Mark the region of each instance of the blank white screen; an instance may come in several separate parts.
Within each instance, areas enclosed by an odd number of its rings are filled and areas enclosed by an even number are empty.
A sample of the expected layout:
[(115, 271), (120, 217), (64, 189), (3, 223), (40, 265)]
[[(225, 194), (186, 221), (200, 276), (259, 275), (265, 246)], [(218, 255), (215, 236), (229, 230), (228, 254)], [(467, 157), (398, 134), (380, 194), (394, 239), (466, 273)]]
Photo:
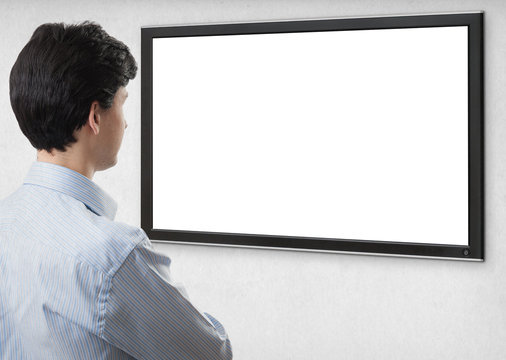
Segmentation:
[(468, 245), (468, 129), (467, 26), (452, 27), (165, 38), (153, 39), (153, 228), (162, 229), (334, 238), (461, 245)]

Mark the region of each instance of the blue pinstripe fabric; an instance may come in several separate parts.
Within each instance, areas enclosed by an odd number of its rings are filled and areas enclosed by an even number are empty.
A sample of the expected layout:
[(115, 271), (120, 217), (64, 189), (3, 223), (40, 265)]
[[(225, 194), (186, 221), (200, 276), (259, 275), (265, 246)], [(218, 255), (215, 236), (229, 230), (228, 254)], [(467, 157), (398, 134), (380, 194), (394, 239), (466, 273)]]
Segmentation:
[(198, 311), (191, 303), (182, 287), (172, 281), (169, 273), (170, 259), (154, 250), (143, 230), (123, 223), (114, 222), (117, 204), (93, 182), (77, 172), (61, 166), (35, 161), (22, 186), (0, 202), (0, 359), (232, 359), (231, 344), (222, 325), (210, 315)]

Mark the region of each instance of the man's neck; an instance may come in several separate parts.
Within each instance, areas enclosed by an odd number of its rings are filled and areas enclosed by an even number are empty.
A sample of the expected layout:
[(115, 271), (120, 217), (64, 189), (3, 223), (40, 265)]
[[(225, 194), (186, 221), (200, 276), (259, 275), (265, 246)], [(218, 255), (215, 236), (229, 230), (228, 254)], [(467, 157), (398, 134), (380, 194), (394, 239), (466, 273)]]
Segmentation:
[(79, 173), (85, 176), (92, 181), (95, 171), (95, 170), (91, 163), (83, 159), (70, 149), (65, 152), (58, 151), (53, 148), (52, 152), (48, 152), (45, 150), (37, 150), (37, 161), (46, 162), (66, 167)]

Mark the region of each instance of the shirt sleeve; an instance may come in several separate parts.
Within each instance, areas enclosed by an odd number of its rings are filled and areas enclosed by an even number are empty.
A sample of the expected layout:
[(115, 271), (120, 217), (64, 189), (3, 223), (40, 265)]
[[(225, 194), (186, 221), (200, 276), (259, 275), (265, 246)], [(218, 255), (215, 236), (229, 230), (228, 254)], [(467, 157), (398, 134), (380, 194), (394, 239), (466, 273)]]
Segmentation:
[(106, 341), (138, 359), (232, 359), (232, 351), (229, 339), (222, 325), (210, 315), (199, 312), (190, 302), (183, 287), (172, 282), (169, 272), (170, 259), (154, 250), (149, 240), (145, 239), (132, 251), (112, 278), (105, 304), (105, 314), (103, 326), (103, 336)]

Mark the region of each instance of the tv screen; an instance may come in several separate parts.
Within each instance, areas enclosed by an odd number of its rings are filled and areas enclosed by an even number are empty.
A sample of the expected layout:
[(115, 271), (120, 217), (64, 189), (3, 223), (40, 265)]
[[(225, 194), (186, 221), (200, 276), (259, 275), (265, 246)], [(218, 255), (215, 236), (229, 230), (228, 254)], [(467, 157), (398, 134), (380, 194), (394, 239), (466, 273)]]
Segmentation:
[(483, 260), (483, 156), (482, 13), (430, 15), (148, 27), (142, 29), (142, 226), (152, 240), (221, 245)]

